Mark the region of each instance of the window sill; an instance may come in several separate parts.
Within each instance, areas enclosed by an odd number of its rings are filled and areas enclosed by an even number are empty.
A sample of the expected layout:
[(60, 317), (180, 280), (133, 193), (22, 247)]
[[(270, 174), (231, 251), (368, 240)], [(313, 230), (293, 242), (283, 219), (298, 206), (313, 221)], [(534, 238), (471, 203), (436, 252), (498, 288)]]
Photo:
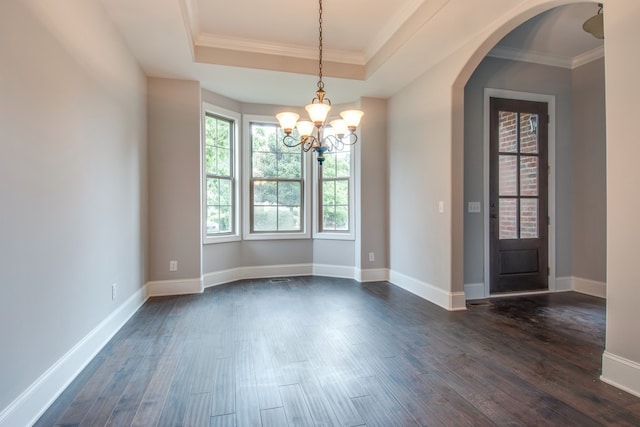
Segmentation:
[(236, 234), (232, 235), (216, 236), (205, 236), (203, 239), (203, 244), (207, 245), (212, 244), (227, 243), (232, 242), (241, 241), (241, 236)]

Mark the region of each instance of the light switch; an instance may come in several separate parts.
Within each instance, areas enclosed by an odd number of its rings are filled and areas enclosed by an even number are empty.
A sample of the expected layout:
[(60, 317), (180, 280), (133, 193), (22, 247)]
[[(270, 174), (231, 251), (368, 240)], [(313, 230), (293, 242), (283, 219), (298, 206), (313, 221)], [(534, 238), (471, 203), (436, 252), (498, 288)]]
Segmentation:
[(471, 213), (480, 213), (481, 211), (481, 207), (480, 202), (468, 202), (468, 212)]
[(438, 208), (439, 213), (441, 213), (441, 214), (445, 212), (445, 208), (444, 201), (439, 201)]

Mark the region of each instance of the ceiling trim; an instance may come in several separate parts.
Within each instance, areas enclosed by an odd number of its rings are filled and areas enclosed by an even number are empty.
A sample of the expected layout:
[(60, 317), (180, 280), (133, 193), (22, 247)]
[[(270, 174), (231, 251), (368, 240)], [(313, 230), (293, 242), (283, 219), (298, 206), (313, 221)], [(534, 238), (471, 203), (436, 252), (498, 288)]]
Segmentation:
[(502, 59), (512, 60), (570, 69), (573, 69), (603, 57), (604, 55), (604, 46), (596, 48), (575, 57), (570, 57), (538, 52), (530, 50), (525, 50), (509, 47), (499, 46), (495, 46), (486, 56)]
[[(318, 58), (302, 58), (289, 55), (268, 54), (263, 52), (254, 52), (195, 45), (195, 62), (240, 67), (303, 74), (318, 75)], [(326, 60), (323, 64), (323, 76), (355, 80), (364, 80), (365, 74), (365, 65), (351, 64)]]
[(571, 69), (573, 58), (564, 56), (552, 55), (546, 53), (501, 46), (495, 46), (486, 56), (502, 59), (512, 60), (565, 68)]
[[(195, 40), (195, 45), (201, 47), (214, 48), (269, 55), (292, 57), (302, 59), (313, 59), (317, 61), (318, 57), (318, 48), (298, 45), (277, 43), (232, 37), (217, 35), (206, 33), (199, 33)], [(366, 63), (364, 54), (359, 52), (331, 49), (323, 47), (323, 59), (333, 62), (362, 66)]]
[(605, 55), (604, 44), (598, 47), (584, 53), (573, 58), (572, 64), (572, 68), (577, 68), (581, 66), (604, 57)]

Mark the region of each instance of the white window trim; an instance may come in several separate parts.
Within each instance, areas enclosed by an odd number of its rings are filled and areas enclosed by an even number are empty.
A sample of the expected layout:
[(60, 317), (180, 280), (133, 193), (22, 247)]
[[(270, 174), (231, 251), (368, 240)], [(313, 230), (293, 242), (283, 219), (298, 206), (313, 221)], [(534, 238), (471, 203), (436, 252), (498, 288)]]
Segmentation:
[[(241, 240), (242, 219), (241, 210), (242, 205), (241, 201), (242, 175), (240, 167), (242, 154), (240, 141), (242, 140), (242, 135), (240, 132), (241, 114), (209, 103), (202, 102), (201, 129), (201, 184), (202, 188), (201, 205), (201, 224), (203, 244), (213, 244), (237, 241)], [(233, 233), (216, 236), (210, 236), (206, 234), (207, 204), (206, 166), (205, 164), (206, 160), (205, 149), (206, 147), (205, 134), (206, 114), (207, 112), (233, 121), (233, 130), (234, 134), (233, 149), (234, 186), (233, 190), (234, 229)]]
[[(320, 231), (320, 223), (321, 217), (319, 212), (321, 204), (319, 190), (319, 181), (317, 159), (315, 155), (313, 157), (313, 186), (313, 200), (317, 202), (313, 207), (313, 238), (323, 240), (355, 240), (355, 219), (356, 215), (355, 208), (355, 191), (356, 169), (355, 164), (356, 152), (359, 148), (360, 142), (358, 139), (357, 143), (351, 146), (350, 166), (349, 193), (349, 232), (324, 231)], [(356, 132), (359, 139), (359, 134)]]
[(243, 115), (243, 146), (245, 149), (242, 157), (243, 193), (243, 210), (246, 214), (242, 217), (243, 225), (243, 236), (244, 240), (277, 240), (310, 239), (311, 235), (310, 227), (311, 221), (311, 211), (313, 208), (311, 201), (311, 187), (310, 160), (312, 156), (308, 153), (303, 153), (303, 213), (302, 218), (303, 222), (302, 231), (296, 232), (259, 233), (251, 232), (251, 217), (250, 194), (251, 172), (251, 137), (250, 124), (253, 122), (278, 124), (274, 116), (256, 115)]

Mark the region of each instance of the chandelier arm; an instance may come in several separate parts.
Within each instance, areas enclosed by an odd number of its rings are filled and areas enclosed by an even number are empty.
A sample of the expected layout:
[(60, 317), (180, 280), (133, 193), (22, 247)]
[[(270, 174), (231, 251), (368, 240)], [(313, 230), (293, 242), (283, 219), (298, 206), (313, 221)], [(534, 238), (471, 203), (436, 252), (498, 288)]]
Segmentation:
[(319, 144), (318, 140), (315, 136), (311, 135), (302, 139), (300, 143), (302, 144), (302, 148), (304, 152), (307, 152), (314, 148)]
[(282, 140), (283, 144), (288, 147), (293, 148), (298, 146), (302, 144), (304, 141), (300, 140), (296, 140), (292, 135), (285, 135)]
[(356, 133), (352, 132), (348, 132), (341, 140), (341, 142), (346, 145), (354, 145), (358, 140)]

